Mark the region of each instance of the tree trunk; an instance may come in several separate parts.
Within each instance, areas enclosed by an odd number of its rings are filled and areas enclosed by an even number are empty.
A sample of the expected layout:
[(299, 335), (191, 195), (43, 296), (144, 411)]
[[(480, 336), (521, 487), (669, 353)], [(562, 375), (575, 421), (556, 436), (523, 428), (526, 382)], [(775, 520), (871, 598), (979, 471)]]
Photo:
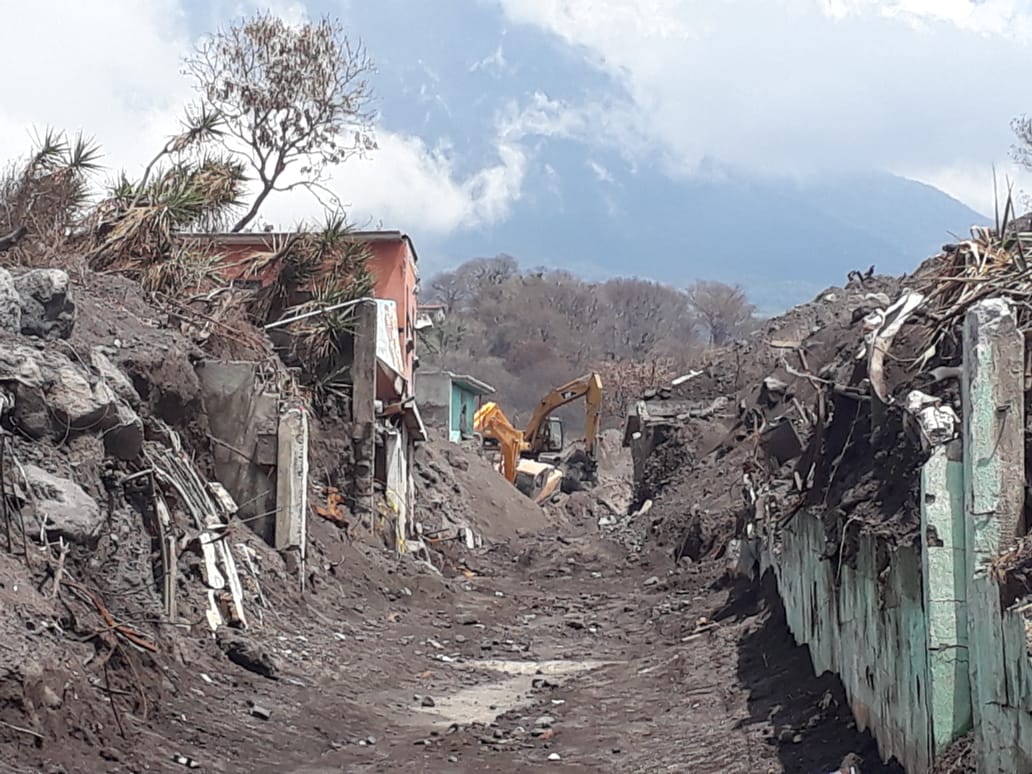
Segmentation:
[(247, 213), (237, 221), (230, 231), (237, 233), (243, 230), (256, 217), (261, 206), (273, 189), (274, 181), (269, 181), (256, 198)]

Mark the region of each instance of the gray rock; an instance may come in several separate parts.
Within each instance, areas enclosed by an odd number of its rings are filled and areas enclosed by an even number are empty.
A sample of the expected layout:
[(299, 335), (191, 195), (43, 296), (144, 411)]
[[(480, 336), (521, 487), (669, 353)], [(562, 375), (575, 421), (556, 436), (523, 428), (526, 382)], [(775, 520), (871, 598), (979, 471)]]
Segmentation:
[(98, 504), (77, 484), (70, 480), (50, 473), (34, 465), (24, 465), (24, 471), (28, 490), (23, 495), (37, 521), (37, 529), (45, 526), (48, 535), (63, 538), (76, 544), (87, 544), (93, 541), (98, 535), (104, 519)]
[(70, 363), (57, 368), (53, 375), (54, 382), (46, 394), (46, 402), (54, 411), (56, 421), (64, 426), (65, 430), (103, 429), (102, 424), (109, 426), (116, 416), (117, 408), (117, 400), (112, 390), (103, 383), (92, 386), (83, 371)]
[(257, 643), (235, 631), (223, 626), (216, 631), (216, 643), (231, 662), (256, 674), (272, 679), (278, 679), (279, 671), (279, 666), (266, 650)]
[(0, 268), (0, 329), (12, 333), (17, 334), (21, 332), (22, 324), (22, 304), (20, 296), (15, 286), (14, 280), (9, 272), (5, 269)]
[(643, 585), (647, 587), (659, 585), (661, 579), (657, 576), (651, 576), (645, 581)]
[(535, 726), (541, 728), (548, 728), (555, 724), (555, 718), (548, 715), (544, 715), (536, 719)]
[(119, 398), (135, 409), (140, 406), (141, 399), (130, 378), (110, 360), (101, 347), (93, 347), (91, 351), (91, 362), (98, 375)]
[(251, 715), (262, 720), (269, 720), (271, 717), (271, 711), (268, 709), (259, 705), (254, 705), (251, 709)]
[(113, 424), (104, 428), (104, 442), (107, 453), (119, 459), (127, 461), (135, 459), (142, 453), (145, 436), (145, 429), (142, 419), (128, 406), (123, 403), (118, 402), (113, 419)]
[(21, 321), (20, 330), (22, 334), (44, 338), (69, 338), (75, 323), (76, 312), (70, 279), (65, 271), (58, 269), (37, 269), (21, 275), (14, 279), (14, 287), (20, 297), (21, 311)]

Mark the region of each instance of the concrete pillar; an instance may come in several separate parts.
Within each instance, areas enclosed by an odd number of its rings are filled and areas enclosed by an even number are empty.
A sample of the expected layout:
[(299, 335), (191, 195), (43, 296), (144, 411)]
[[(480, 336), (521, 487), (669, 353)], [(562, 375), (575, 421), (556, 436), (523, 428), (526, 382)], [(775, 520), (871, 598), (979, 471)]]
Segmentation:
[(965, 546), (964, 481), (961, 444), (955, 443), (935, 449), (921, 472), (921, 506), (922, 562), (924, 605), (927, 617), (928, 659), (927, 697), (931, 731), (932, 760), (944, 751), (949, 744), (971, 728), (972, 714), (969, 668)]
[(353, 498), (358, 517), (370, 528), (374, 523), (375, 427), (377, 311), (376, 302), (364, 302), (357, 306), (355, 316), (354, 349), (354, 360), (352, 366), (352, 402), (354, 465)]
[(305, 555), (308, 502), (307, 498), (309, 429), (307, 416), (303, 408), (289, 408), (281, 414), (279, 422), (277, 466), (277, 498), (275, 544), (276, 550), (297, 549), (303, 567)]
[(973, 723), (977, 729), (982, 721), (983, 709), (1007, 694), (1002, 675), (992, 667), (999, 660), (998, 645), (991, 635), (1000, 627), (999, 593), (986, 572), (989, 560), (1015, 543), (1024, 507), (1024, 342), (1010, 305), (1000, 298), (980, 302), (966, 313), (963, 335), (963, 379), (965, 555), (966, 598), (968, 602), (969, 677), (972, 688)]
[(977, 563), (1013, 546), (1016, 541), (1023, 518), (1024, 494), (1024, 341), (1010, 305), (1002, 299), (990, 299), (976, 305), (966, 314), (963, 341), (964, 462), (967, 485), (965, 504), (967, 519), (967, 547)]

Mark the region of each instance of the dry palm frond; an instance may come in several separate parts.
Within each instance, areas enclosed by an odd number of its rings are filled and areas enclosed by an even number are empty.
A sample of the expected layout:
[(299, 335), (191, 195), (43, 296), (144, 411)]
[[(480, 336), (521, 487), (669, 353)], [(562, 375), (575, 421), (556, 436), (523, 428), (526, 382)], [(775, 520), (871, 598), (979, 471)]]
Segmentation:
[(302, 226), (289, 236), (275, 239), (268, 250), (252, 256), (248, 270), (250, 276), (259, 276), (271, 265), (276, 266), (275, 281), (258, 294), (253, 308), (257, 319), (266, 321), (272, 312), (292, 308), (291, 314), (298, 313), (295, 302), (299, 294), (311, 289), (317, 297), (339, 299), (312, 308), (321, 308), (368, 295), (372, 289), (372, 278), (367, 269), (369, 255), (367, 246), (354, 238), (344, 216), (336, 213), (328, 216), (323, 228), (316, 232), (305, 231)]
[(995, 228), (975, 227), (971, 229), (971, 238), (946, 247), (919, 276), (919, 288), (926, 298), (925, 309), (936, 321), (918, 365), (923, 367), (940, 348), (944, 340), (951, 337), (966, 313), (975, 303), (991, 298), (1005, 298), (1014, 304), (1020, 328), (1027, 329), (1032, 325), (1032, 273), (1026, 256), (1032, 254), (1032, 234), (1022, 229), (1023, 223), (1014, 217), (1013, 195), (1009, 190), (1001, 213), (998, 201)]
[(36, 138), (34, 151), (24, 162), (11, 164), (0, 176), (0, 233), (22, 230), (22, 248), (14, 251), (14, 261), (33, 263), (62, 248), (67, 241), (69, 233), (80, 219), (89, 200), (89, 177), (99, 169), (100, 150), (94, 141), (80, 134), (70, 140), (62, 133), (49, 129)]
[(193, 283), (215, 278), (215, 254), (202, 255), (203, 251), (195, 245), (182, 245), (176, 236), (182, 232), (205, 227), (239, 204), (244, 180), (241, 166), (238, 162), (207, 156), (197, 163), (182, 162), (171, 166), (144, 186), (135, 186), (124, 178), (117, 182), (110, 195), (96, 210), (94, 228), (96, 243), (88, 257), (94, 268), (124, 271), (137, 276), (150, 289), (174, 293), (187, 288), (204, 286)]
[(208, 287), (221, 281), (218, 270), (219, 260), (218, 256), (206, 250), (199, 250), (188, 245), (176, 245), (168, 255), (162, 260), (146, 262), (139, 267), (141, 284), (149, 291), (169, 292)]

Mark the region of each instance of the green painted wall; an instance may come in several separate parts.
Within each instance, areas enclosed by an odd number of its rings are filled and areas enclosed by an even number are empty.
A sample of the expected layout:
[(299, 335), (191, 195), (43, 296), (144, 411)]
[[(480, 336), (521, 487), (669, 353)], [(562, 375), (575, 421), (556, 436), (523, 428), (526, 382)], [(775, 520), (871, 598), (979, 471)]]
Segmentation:
[[(472, 435), (474, 416), (477, 409), (477, 396), (472, 392), (453, 382), (451, 388), (451, 420), (450, 435), (453, 442), (461, 441), (463, 435)], [(465, 426), (462, 425), (465, 417)]]
[(775, 569), (790, 628), (799, 642), (809, 645), (816, 672), (834, 671), (841, 677), (859, 727), (871, 729), (884, 757), (895, 756), (913, 773), (929, 771), (932, 762), (953, 740), (974, 728), (976, 765), (979, 774), (1027, 774), (1032, 772), (1032, 663), (1028, 651), (1028, 630), (1032, 630), (1032, 602), (1001, 611), (1000, 590), (988, 564), (1013, 544), (1021, 523), (1025, 494), (1024, 340), (1006, 303), (992, 299), (974, 306), (965, 320), (963, 373), (964, 439), (934, 452), (922, 472), (921, 548), (889, 551), (870, 536), (862, 537), (855, 567), (845, 567), (836, 579), (829, 564), (818, 559), (825, 549), (824, 527), (814, 514), (799, 513), (778, 537), (768, 537), (762, 553), (764, 564)]
[(768, 545), (764, 552), (765, 564), (774, 568), (791, 629), (797, 641), (809, 646), (816, 673), (835, 672), (841, 677), (859, 728), (872, 730), (884, 758), (895, 756), (913, 773), (930, 770), (931, 746), (928, 695), (929, 657), (919, 554), (914, 549), (899, 549), (882, 573), (879, 567), (877, 542), (869, 536), (862, 536), (855, 568), (843, 566), (839, 583), (829, 562), (820, 559), (826, 545), (823, 524), (815, 515), (802, 511), (785, 527), (779, 546)]
[(972, 725), (972, 710), (970, 693), (966, 579), (964, 500), (964, 471), (959, 443), (935, 451), (921, 473), (922, 517), (922, 566), (925, 574), (923, 588), (928, 630), (929, 691), (933, 756), (941, 754), (953, 740), (967, 732)]

